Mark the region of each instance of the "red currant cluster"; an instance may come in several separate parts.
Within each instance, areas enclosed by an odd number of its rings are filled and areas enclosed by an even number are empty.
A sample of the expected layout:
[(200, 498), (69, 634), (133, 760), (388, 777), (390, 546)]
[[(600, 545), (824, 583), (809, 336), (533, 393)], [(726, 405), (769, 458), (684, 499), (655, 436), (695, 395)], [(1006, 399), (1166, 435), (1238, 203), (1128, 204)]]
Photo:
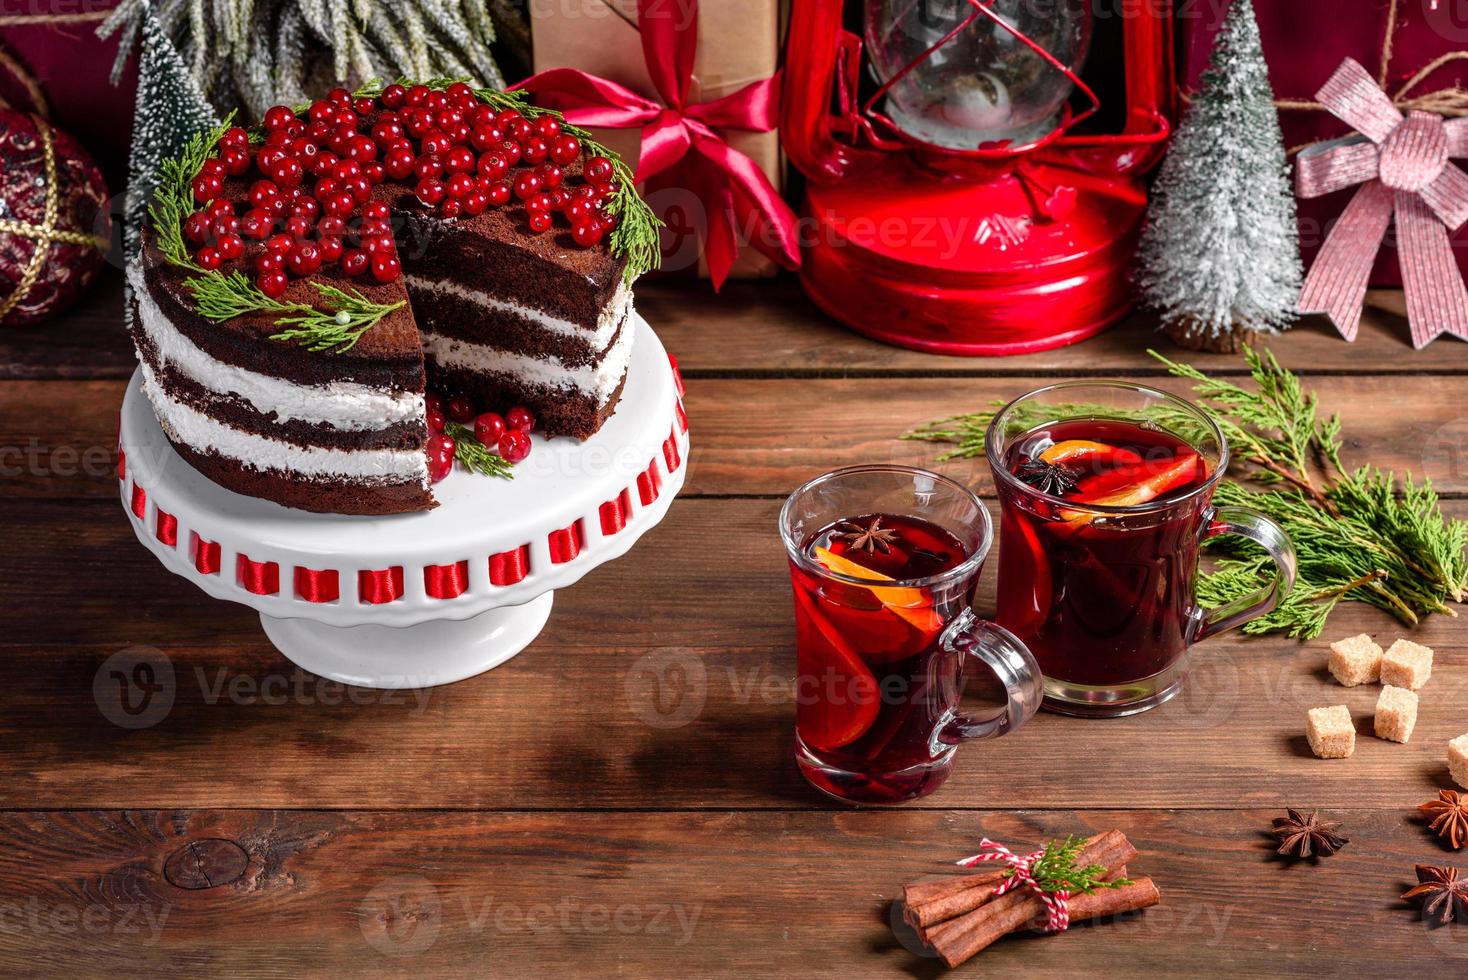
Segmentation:
[[(286, 106), (274, 106), (264, 115), (264, 144), (253, 148), (247, 131), (237, 127), (227, 130), (192, 182), (193, 197), (204, 208), (187, 216), (182, 230), (199, 266), (210, 271), (238, 259), (253, 268), (260, 291), (275, 299), (285, 293), (290, 277), (306, 278), (332, 262), (349, 278), (368, 273), (380, 283), (396, 280), (403, 271), (394, 245), (389, 204), (372, 198), (373, 187), (388, 180), (414, 186), (418, 200), (445, 218), (476, 214), (520, 200), (532, 231), (550, 231), (556, 212), (569, 222), (573, 239), (585, 248), (595, 246), (616, 224), (604, 209), (614, 190), (614, 167), (609, 159), (595, 155), (584, 162), (585, 185), (569, 188), (563, 168), (577, 160), (583, 147), (552, 115), (530, 120), (516, 110), (497, 111), (480, 102), (468, 86), (458, 82), (444, 91), (390, 84), (377, 99), (355, 98), (342, 87), (311, 104), (303, 118)], [(221, 197), (229, 178), (247, 178), (253, 168), (259, 173), (238, 205)]]
[(457, 447), (455, 439), (443, 431), (448, 419), (473, 428), (476, 440), (512, 465), (521, 462), (529, 456), (532, 445), (530, 435), (536, 424), (534, 413), (522, 406), (516, 406), (503, 415), (493, 412), (479, 413), (473, 401), (461, 394), (445, 400), (441, 395), (430, 393), (425, 397), (427, 422), (430, 434), (427, 445), (430, 476), (435, 483), (445, 478), (451, 470)]

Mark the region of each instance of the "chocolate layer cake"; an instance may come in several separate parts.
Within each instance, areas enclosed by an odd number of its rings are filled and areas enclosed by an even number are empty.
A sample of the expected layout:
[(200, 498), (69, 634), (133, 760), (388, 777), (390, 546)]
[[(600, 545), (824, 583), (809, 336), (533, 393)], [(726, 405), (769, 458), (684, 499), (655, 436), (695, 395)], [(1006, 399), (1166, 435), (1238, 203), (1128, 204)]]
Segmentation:
[[(431, 482), (448, 470), (434, 454), (453, 444), (426, 409), (425, 390), (466, 396), (482, 411), (528, 406), (545, 435), (587, 439), (613, 414), (624, 383), (635, 333), (629, 261), (608, 242), (607, 182), (591, 183), (580, 156), (553, 167), (535, 143), (540, 111), (517, 101), (475, 112), (487, 95), (428, 95), (448, 135), (433, 130), (419, 143), (409, 136), (422, 105), (388, 106), (390, 92), (319, 110), (329, 129), (351, 114), (388, 162), (407, 145), (416, 153), (414, 170), (397, 179), (343, 132), (322, 136), (319, 152), (301, 149), (317, 132), (318, 102), (302, 117), (277, 117), (251, 139), (247, 167), (230, 158), (230, 135), (203, 149), (234, 168), (199, 191), (212, 166), (195, 171), (187, 217), (160, 208), (144, 232), (141, 259), (130, 268), (131, 328), (150, 401), (171, 444), (189, 463), (226, 488), (310, 511), (380, 515), (433, 507)], [(311, 161), (329, 145), (357, 151), (371, 189), (336, 208), (332, 167), (313, 178)], [(440, 195), (416, 161), (489, 141), (490, 152), (472, 157), (470, 171), (441, 166)], [(284, 173), (275, 192), (287, 198), (264, 231), (250, 223), (265, 174)], [(280, 336), (300, 310), (321, 312), (306, 339)], [(167, 224), (198, 220), (205, 213), (213, 230), (192, 239)], [(327, 343), (333, 323), (354, 331), (358, 312), (371, 323), (346, 342)], [(306, 172), (290, 190), (290, 167), (276, 157), (296, 150)], [(291, 240), (276, 244), (286, 220), (300, 208), (319, 216), (290, 227)], [(456, 144), (450, 121), (477, 119), (472, 134)], [(359, 296), (358, 305), (336, 304), (322, 286)], [(514, 141), (538, 164), (483, 159), (518, 155)], [(367, 269), (350, 267), (352, 249), (371, 253)], [(229, 236), (229, 215), (256, 235)], [(203, 300), (211, 290), (229, 297), (224, 310)], [(527, 172), (545, 180), (521, 194)], [(390, 234), (368, 222), (389, 214)], [(346, 229), (329, 217), (350, 207)], [(316, 268), (301, 240), (319, 246)], [(277, 266), (291, 272), (272, 281)]]

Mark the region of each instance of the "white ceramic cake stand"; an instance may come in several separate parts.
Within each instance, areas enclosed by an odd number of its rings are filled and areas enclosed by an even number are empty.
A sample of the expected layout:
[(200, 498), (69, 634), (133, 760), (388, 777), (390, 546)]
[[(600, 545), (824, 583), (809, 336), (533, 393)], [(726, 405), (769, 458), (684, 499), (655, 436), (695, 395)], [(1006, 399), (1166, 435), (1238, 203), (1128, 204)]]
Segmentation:
[(663, 517), (684, 479), (689, 437), (676, 370), (650, 326), (636, 316), (633, 355), (618, 410), (590, 441), (534, 438), (533, 452), (509, 481), (456, 470), (433, 490), (441, 506), (421, 513), (375, 517), (315, 514), (228, 491), (207, 479), (177, 455), (168, 443), (134, 374), (122, 407), (118, 469), (122, 500), (139, 538), (169, 570), (195, 583), (213, 597), (241, 602), (258, 611), (266, 635), (287, 658), (313, 673), (354, 685), (383, 688), (422, 687), (449, 683), (489, 670), (517, 654), (539, 634), (551, 611), (553, 590), (571, 585), (595, 567), (620, 556)]

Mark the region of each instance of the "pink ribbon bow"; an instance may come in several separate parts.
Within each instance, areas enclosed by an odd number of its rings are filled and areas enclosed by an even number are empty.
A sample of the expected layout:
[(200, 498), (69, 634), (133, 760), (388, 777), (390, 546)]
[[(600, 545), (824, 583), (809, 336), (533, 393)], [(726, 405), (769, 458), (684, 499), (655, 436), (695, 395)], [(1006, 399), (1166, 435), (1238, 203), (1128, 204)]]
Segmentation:
[(1332, 113), (1362, 134), (1309, 147), (1298, 156), (1296, 167), (1297, 192), (1306, 199), (1362, 184), (1327, 238), (1308, 275), (1297, 306), (1300, 313), (1325, 313), (1349, 342), (1357, 335), (1370, 272), (1391, 219), (1395, 216), (1401, 268), (1412, 340), (1418, 350), (1444, 331), (1468, 340), (1468, 293), (1454, 258), (1448, 234), (1468, 219), (1468, 175), (1448, 158), (1468, 156), (1468, 117), (1447, 121), (1435, 114), (1414, 110), (1404, 116), (1359, 63), (1347, 58), (1315, 97)]
[(778, 125), (779, 76), (758, 81), (715, 101), (689, 104), (687, 97), (697, 45), (697, 0), (638, 0), (638, 24), (646, 65), (661, 102), (648, 99), (616, 83), (576, 69), (562, 68), (540, 72), (514, 86), (531, 90), (539, 104), (561, 110), (569, 122), (587, 127), (642, 128), (641, 152), (635, 176), (640, 184), (667, 172), (704, 202), (708, 225), (702, 232), (704, 253), (715, 289), (724, 283), (740, 246), (737, 230), (757, 223), (760, 229), (750, 237), (750, 244), (773, 261), (794, 269), (800, 265), (795, 216), (754, 160), (730, 147), (717, 130), (729, 128), (767, 133)]
[(1047, 911), (1047, 921), (1042, 931), (1057, 932), (1067, 929), (1070, 921), (1068, 902), (1070, 895), (1067, 891), (1049, 892), (1042, 890), (1032, 873), (1032, 864), (1046, 853), (1043, 848), (1022, 857), (1016, 855), (1002, 844), (984, 838), (980, 840), (981, 852), (955, 862), (960, 866), (971, 867), (978, 862), (1005, 861), (1013, 871), (1011, 877), (994, 890), (993, 896), (998, 897), (1023, 884), (1033, 889)]

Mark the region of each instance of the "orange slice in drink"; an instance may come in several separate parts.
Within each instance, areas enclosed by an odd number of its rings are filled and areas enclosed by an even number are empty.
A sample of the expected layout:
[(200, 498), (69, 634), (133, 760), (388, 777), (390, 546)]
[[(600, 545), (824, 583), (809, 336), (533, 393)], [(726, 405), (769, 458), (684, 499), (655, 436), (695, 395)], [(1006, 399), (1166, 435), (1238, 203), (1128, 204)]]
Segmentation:
[[(943, 629), (943, 621), (920, 588), (867, 586), (868, 590), (890, 611), (910, 624), (929, 641)], [(891, 577), (868, 568), (821, 547), (816, 547), (814, 551), (818, 560), (829, 569), (854, 578), (890, 582), (895, 581)]]
[[(1086, 485), (1082, 483), (1081, 495), (1075, 498), (1077, 503), (1106, 506), (1134, 506), (1152, 501), (1193, 481), (1204, 464), (1196, 452), (1184, 452), (1164, 463), (1145, 463), (1130, 467), (1120, 467), (1100, 477), (1088, 495)], [(1061, 510), (1064, 523), (1075, 529), (1088, 524), (1100, 515), (1090, 512)]]
[(874, 675), (836, 626), (822, 613), (813, 597), (797, 584), (793, 592), (804, 620), (820, 634), (816, 642), (802, 642), (802, 651), (823, 661), (812, 675), (817, 685), (814, 692), (797, 692), (811, 701), (797, 703), (797, 724), (802, 739), (813, 748), (824, 750), (839, 748), (857, 740), (871, 728), (877, 717), (879, 709), (878, 685)]
[(1133, 451), (1093, 440), (1072, 439), (1057, 442), (1040, 453), (1040, 461), (1058, 465), (1088, 462), (1112, 465), (1121, 465), (1141, 462), (1141, 457)]

